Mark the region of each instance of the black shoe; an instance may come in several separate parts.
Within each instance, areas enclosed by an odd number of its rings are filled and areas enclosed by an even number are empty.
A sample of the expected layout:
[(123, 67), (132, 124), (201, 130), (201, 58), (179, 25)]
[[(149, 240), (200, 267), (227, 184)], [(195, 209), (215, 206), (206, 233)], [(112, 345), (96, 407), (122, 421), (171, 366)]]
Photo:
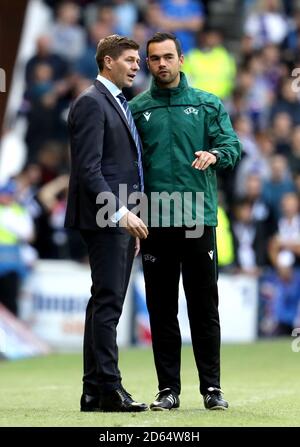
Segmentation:
[(80, 402), (80, 410), (83, 412), (87, 412), (100, 411), (100, 405), (99, 401), (100, 397), (98, 396), (94, 396), (86, 394), (82, 394)]
[(169, 410), (177, 408), (179, 408), (180, 404), (180, 401), (178, 395), (169, 388), (167, 388), (162, 390), (157, 394), (157, 398), (152, 404), (151, 402), (150, 409), (153, 411), (158, 411)]
[(122, 387), (119, 388), (108, 393), (102, 394), (100, 398), (100, 411), (105, 412), (139, 412), (143, 411), (148, 410), (148, 406), (143, 403), (139, 403), (134, 401), (129, 393)]
[(211, 387), (207, 389), (208, 393), (204, 396), (204, 405), (206, 409), (211, 410), (226, 410), (228, 407), (228, 402), (222, 398), (222, 392), (220, 389)]

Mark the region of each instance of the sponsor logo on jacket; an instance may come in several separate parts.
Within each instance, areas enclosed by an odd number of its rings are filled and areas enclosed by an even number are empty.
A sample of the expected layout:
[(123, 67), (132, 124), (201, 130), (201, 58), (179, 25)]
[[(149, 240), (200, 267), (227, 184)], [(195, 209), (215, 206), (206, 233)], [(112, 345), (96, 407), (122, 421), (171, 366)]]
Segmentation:
[(187, 113), (185, 114), (190, 115), (192, 113), (196, 115), (198, 114), (198, 110), (196, 108), (192, 107), (187, 107), (189, 108), (184, 109), (184, 113)]

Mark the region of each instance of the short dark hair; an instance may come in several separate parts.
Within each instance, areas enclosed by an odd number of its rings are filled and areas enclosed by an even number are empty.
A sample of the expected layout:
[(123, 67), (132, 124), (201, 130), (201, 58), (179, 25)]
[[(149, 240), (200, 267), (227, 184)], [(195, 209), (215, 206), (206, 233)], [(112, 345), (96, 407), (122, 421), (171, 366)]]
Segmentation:
[(138, 50), (140, 46), (135, 41), (123, 36), (115, 34), (106, 37), (100, 40), (97, 46), (96, 57), (97, 64), (101, 72), (104, 67), (104, 56), (111, 56), (114, 60), (118, 58), (125, 50), (129, 49)]
[(174, 34), (166, 32), (158, 32), (153, 35), (153, 36), (147, 43), (147, 57), (149, 53), (149, 48), (150, 44), (155, 43), (163, 42), (167, 40), (171, 40), (174, 41), (178, 55), (179, 56), (183, 55), (182, 54), (182, 50), (181, 45), (179, 41)]

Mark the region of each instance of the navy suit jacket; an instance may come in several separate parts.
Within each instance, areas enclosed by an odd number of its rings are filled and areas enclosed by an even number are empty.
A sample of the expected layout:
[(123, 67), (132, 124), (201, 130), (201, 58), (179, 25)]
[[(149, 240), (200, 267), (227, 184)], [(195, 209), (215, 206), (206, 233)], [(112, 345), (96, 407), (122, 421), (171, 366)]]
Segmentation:
[(116, 203), (116, 211), (124, 204), (118, 199), (119, 184), (127, 184), (127, 195), (139, 190), (139, 180), (137, 156), (137, 149), (125, 116), (116, 100), (102, 83), (96, 80), (93, 85), (84, 91), (74, 102), (69, 113), (68, 122), (71, 151), (71, 170), (65, 226), (71, 228), (76, 228), (84, 230), (94, 230), (99, 228), (96, 222), (96, 214), (100, 207), (96, 202), (97, 194), (104, 192), (111, 192), (115, 195)]

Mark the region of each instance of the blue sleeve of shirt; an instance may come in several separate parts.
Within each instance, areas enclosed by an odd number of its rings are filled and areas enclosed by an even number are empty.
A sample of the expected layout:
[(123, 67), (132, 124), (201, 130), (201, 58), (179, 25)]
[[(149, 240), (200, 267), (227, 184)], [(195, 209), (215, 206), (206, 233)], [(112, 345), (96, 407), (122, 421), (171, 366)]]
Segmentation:
[(162, 12), (170, 17), (174, 17), (178, 18), (179, 10), (180, 8), (180, 17), (185, 18), (190, 18), (194, 16), (198, 16), (203, 17), (204, 11), (203, 5), (199, 2), (193, 0), (189, 0), (185, 5), (178, 5), (174, 4), (172, 0), (162, 0), (161, 3)]

